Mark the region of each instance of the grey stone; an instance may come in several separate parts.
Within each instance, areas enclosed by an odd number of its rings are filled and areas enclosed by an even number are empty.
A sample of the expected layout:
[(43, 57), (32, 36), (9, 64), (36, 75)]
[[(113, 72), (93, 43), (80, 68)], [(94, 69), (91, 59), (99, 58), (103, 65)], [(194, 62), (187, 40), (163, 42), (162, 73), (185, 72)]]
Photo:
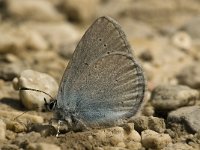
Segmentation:
[[(57, 131), (53, 126), (49, 125), (45, 125), (33, 123), (29, 125), (28, 126), (28, 132), (33, 132), (31, 131), (38, 132), (42, 135), (41, 136), (45, 137), (53, 135), (55, 136), (57, 133)], [(59, 131), (62, 133), (63, 133), (60, 129)]]
[(200, 130), (200, 106), (188, 106), (190, 107), (186, 107), (180, 108), (169, 113), (167, 120), (168, 123), (178, 123), (182, 124), (188, 129), (193, 132), (198, 132), (196, 131)]
[(180, 71), (177, 76), (177, 77), (179, 84), (183, 84), (191, 87), (194, 88), (200, 89), (200, 69), (199, 65), (200, 67), (200, 62), (197, 62), (192, 64), (188, 66), (187, 66)]
[(194, 103), (199, 97), (199, 92), (186, 86), (178, 85), (160, 85), (153, 90), (151, 98), (152, 105), (158, 110), (173, 110), (180, 107), (189, 105), (194, 104)]
[(180, 29), (185, 31), (193, 37), (191, 38), (197, 39), (198, 38), (199, 40), (200, 36), (200, 27), (199, 29), (200, 23), (200, 16), (196, 16), (194, 17), (188, 21), (187, 22), (186, 24), (181, 27), (182, 28)]
[[(46, 21), (60, 21), (64, 19), (64, 18), (61, 13), (59, 13), (53, 5), (49, 1), (43, 0), (36, 1), (34, 0), (22, 0), (18, 1), (12, 0), (7, 0), (6, 3), (6, 9), (9, 15), (13, 17), (14, 19), (23, 20), (27, 20)], [(32, 13), (35, 12), (37, 13)]]
[(133, 120), (134, 124), (134, 127), (136, 131), (141, 132), (144, 130), (149, 129), (153, 130), (157, 132), (162, 133), (165, 131), (166, 127), (164, 120), (165, 119), (155, 117), (151, 117), (142, 116), (138, 117)]
[(5, 64), (7, 63), (1, 63), (0, 66), (1, 70), (0, 68), (0, 79), (2, 79), (6, 81), (12, 81), (15, 77), (19, 76), (19, 75), (26, 67), (27, 66), (23, 64), (18, 62), (19, 63), (14, 62), (16, 63)]
[(94, 0), (96, 1), (90, 0), (64, 0), (66, 1), (62, 1), (60, 9), (65, 13), (67, 18), (71, 21), (76, 22), (84, 22), (91, 21), (92, 18), (93, 20), (96, 16), (97, 11), (96, 11), (98, 8), (99, 0)]

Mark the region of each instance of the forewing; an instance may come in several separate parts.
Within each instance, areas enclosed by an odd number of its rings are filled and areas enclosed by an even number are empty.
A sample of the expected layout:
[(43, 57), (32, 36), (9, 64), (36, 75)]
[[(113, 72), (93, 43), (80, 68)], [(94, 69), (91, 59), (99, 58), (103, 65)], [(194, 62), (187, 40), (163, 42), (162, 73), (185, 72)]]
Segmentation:
[(67, 103), (67, 102), (72, 103), (73, 103), (74, 99), (70, 99), (71, 97), (71, 89), (73, 88), (74, 84), (74, 83), (79, 77), (88, 67), (91, 63), (97, 60), (106, 54), (110, 54), (116, 52), (123, 52), (127, 54), (127, 55), (131, 55), (129, 44), (128, 44), (124, 33), (121, 29), (120, 25), (117, 23), (112, 19), (108, 17), (102, 17), (98, 19), (97, 19), (92, 25), (86, 32), (80, 41), (73, 55), (72, 59), (69, 63), (68, 66), (65, 71), (62, 79), (60, 85), (57, 97), (58, 101), (58, 107), (66, 107)]

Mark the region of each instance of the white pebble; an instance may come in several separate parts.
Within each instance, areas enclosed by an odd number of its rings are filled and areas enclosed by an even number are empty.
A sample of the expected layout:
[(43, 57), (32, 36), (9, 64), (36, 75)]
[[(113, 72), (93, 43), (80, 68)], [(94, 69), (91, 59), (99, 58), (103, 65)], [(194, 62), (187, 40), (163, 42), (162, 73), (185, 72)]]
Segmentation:
[[(36, 71), (30, 70), (26, 70), (22, 72), (19, 78), (15, 78), (13, 81), (13, 85), (16, 90), (23, 87), (35, 89), (43, 91), (49, 94), (53, 97), (55, 97), (57, 93), (58, 87), (58, 85), (54, 78), (48, 75), (49, 74), (41, 73)], [(50, 97), (42, 93), (28, 90), (29, 91), (20, 90), (19, 92), (20, 98), (24, 106), (28, 109), (42, 109), (44, 106), (44, 99), (45, 97), (48, 102), (50, 99)]]
[(192, 45), (192, 40), (190, 36), (185, 32), (179, 32), (175, 34), (172, 38), (172, 40), (173, 44), (179, 48), (186, 50), (190, 50)]

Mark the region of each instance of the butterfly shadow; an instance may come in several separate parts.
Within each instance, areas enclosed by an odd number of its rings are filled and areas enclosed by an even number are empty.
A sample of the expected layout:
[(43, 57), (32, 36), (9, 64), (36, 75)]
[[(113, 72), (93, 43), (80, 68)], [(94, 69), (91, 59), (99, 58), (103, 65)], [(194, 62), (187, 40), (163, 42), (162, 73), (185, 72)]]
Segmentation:
[(19, 99), (10, 98), (6, 97), (5, 97), (1, 99), (0, 98), (0, 103), (3, 104), (4, 104), (16, 110), (23, 111), (27, 110), (26, 109), (19, 100)]

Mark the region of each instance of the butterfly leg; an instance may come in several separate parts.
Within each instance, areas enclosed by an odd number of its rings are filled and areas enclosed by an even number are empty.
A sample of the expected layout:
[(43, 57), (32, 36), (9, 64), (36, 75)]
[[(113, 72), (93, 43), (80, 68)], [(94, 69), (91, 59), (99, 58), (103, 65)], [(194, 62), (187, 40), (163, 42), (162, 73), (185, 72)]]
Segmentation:
[(82, 131), (89, 130), (89, 126), (88, 128), (87, 125), (81, 120), (76, 118), (75, 120), (76, 122), (75, 130), (81, 130)]
[(57, 132), (56, 136), (57, 138), (60, 132), (60, 129), (61, 123), (64, 121), (58, 120)]

